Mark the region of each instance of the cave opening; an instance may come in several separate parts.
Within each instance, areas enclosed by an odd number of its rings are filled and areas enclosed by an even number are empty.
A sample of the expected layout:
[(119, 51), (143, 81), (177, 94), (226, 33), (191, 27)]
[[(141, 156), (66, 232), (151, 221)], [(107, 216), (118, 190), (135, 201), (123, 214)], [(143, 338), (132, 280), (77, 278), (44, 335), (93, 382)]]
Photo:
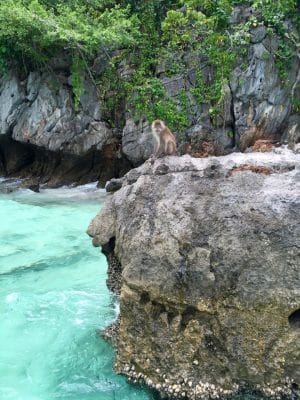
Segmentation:
[(300, 309), (298, 309), (292, 313), (288, 318), (289, 324), (292, 328), (300, 329)]
[(140, 297), (140, 304), (144, 304), (143, 305), (148, 303), (150, 300), (150, 298), (149, 293), (145, 292), (143, 292)]

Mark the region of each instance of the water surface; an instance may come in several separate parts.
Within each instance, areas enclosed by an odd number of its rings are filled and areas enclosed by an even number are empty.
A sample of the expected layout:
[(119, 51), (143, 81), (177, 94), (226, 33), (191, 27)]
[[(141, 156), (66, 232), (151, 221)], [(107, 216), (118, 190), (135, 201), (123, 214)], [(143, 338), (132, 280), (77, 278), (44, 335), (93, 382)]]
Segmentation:
[(92, 247), (90, 238), (85, 234), (89, 221), (99, 210), (104, 194), (92, 185), (81, 188), (46, 190), (39, 194), (25, 190), (7, 194), (0, 194), (0, 392), (0, 400), (50, 400), (54, 399), (83, 400), (151, 400), (153, 395), (138, 387), (127, 384), (124, 378), (113, 373), (114, 354), (112, 349), (96, 332), (107, 325), (116, 317), (118, 308), (115, 300), (106, 287), (106, 260), (99, 250)]

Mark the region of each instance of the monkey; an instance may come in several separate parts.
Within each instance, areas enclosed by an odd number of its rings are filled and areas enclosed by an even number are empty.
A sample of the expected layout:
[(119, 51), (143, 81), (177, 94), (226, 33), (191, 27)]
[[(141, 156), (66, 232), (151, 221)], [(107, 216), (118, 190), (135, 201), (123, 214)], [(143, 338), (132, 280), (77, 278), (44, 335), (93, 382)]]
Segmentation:
[(152, 134), (154, 137), (157, 143), (156, 144), (156, 148), (154, 154), (156, 157), (164, 155), (175, 155), (176, 153), (176, 139), (172, 132), (170, 130), (165, 124), (162, 120), (154, 120), (151, 126), (152, 130)]

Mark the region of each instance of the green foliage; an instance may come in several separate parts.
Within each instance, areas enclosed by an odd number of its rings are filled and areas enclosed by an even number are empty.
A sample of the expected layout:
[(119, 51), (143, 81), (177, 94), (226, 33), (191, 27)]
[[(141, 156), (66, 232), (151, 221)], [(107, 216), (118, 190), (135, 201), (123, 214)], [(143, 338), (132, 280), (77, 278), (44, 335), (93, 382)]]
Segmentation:
[(277, 68), (278, 68), (280, 77), (283, 82), (287, 80), (288, 76), (288, 71), (290, 70), (295, 54), (294, 50), (290, 43), (286, 41), (281, 41), (279, 44), (278, 50), (276, 51), (275, 56)]
[[(228, 36), (224, 31), (224, 27), (227, 25), (230, 12), (231, 12), (231, 6), (228, 0), (190, 0), (183, 2), (185, 5), (185, 12), (170, 10), (167, 14), (166, 18), (162, 24), (163, 39), (170, 52), (180, 49), (183, 51), (196, 54), (204, 59), (208, 59), (209, 65), (214, 69), (215, 73), (214, 80), (210, 82), (205, 82), (201, 74), (198, 71), (197, 80), (197, 85), (191, 91), (199, 103), (203, 103), (210, 104), (210, 115), (212, 120), (215, 120), (220, 111), (220, 109), (224, 95), (224, 85), (227, 83), (235, 61), (235, 54), (230, 49), (231, 43)], [(180, 110), (184, 109), (181, 104)], [(186, 127), (183, 123), (182, 128)]]
[[(101, 99), (105, 117), (113, 127), (124, 118), (124, 105), (127, 104), (128, 111), (137, 119), (145, 117), (151, 120), (157, 118), (164, 119), (171, 128), (177, 132), (182, 132), (189, 126), (188, 115), (193, 101), (207, 105), (212, 121), (216, 121), (224, 107), (225, 89), (235, 64), (239, 60), (244, 71), (247, 67), (242, 60), (249, 48), (251, 28), (265, 25), (271, 34), (276, 33), (281, 39), (275, 58), (282, 79), (286, 80), (288, 69), (293, 59), (299, 38), (294, 36), (290, 41), (286, 39), (287, 30), (286, 19), (290, 18), (300, 27), (300, 19), (295, 0), (117, 0), (0, 0), (0, 68), (1, 72), (12, 64), (28, 69), (40, 67), (47, 64), (52, 57), (64, 54), (69, 56), (71, 63), (71, 84), (73, 88), (76, 111), (78, 110), (80, 99), (83, 93), (83, 77), (87, 72), (91, 75), (91, 64), (95, 56), (100, 53), (105, 53), (109, 59), (108, 65), (101, 77), (94, 77), (101, 86)], [(158, 66), (165, 65), (165, 75), (171, 77), (186, 73), (193, 62), (197, 72), (196, 86), (189, 92), (195, 97), (192, 102), (183, 88), (176, 99), (170, 98), (156, 73)], [(228, 20), (235, 4), (251, 5), (256, 11), (247, 21), (240, 24), (230, 25)], [(203, 76), (199, 69), (199, 60), (205, 61), (212, 74), (210, 78)]]
[(198, 45), (198, 41), (201, 40), (215, 29), (216, 22), (215, 17), (208, 18), (202, 12), (188, 6), (187, 5), (185, 15), (182, 11), (170, 10), (162, 24), (162, 39), (170, 49), (180, 48), (184, 50), (189, 50), (196, 49)]
[[(132, 92), (132, 87), (129, 82), (127, 86), (128, 100), (131, 107), (131, 110), (134, 114), (136, 121), (144, 117), (151, 121), (158, 118), (166, 121), (172, 130), (179, 132), (181, 132), (183, 128), (188, 126), (187, 115), (186, 109), (179, 110), (174, 99), (167, 97), (162, 82), (156, 78), (150, 78), (139, 86), (134, 86), (134, 92)], [(181, 98), (183, 108), (187, 106), (186, 99), (186, 94), (184, 91)]]
[(284, 25), (284, 21), (289, 17), (293, 15), (296, 11), (297, 1), (295, 0), (279, 0), (275, 1), (271, 0), (255, 0), (253, 3), (253, 7), (261, 12), (262, 18), (264, 22), (267, 26), (275, 27), (279, 32), (285, 31)]
[(46, 62), (53, 56), (67, 51), (77, 56), (82, 53), (87, 57), (92, 58), (102, 47), (107, 49), (132, 45), (135, 41), (138, 33), (136, 16), (128, 16), (128, 9), (116, 6), (101, 12), (95, 7), (83, 5), (81, 1), (74, 1), (57, 2), (54, 8), (48, 6), (53, 2), (34, 0), (0, 0), (0, 44), (2, 60), (8, 62), (7, 58), (31, 65), (38, 65)]
[(122, 115), (120, 110), (124, 108), (125, 88), (125, 80), (120, 78), (118, 74), (118, 68), (123, 56), (121, 52), (119, 55), (112, 57), (108, 66), (105, 70), (100, 79), (97, 83), (101, 88), (100, 95), (101, 107), (103, 111), (104, 118), (109, 122), (112, 127), (118, 127), (117, 123), (123, 122), (121, 116)]
[(280, 39), (278, 48), (275, 54), (275, 60), (282, 82), (288, 82), (288, 72), (290, 69), (297, 50), (299, 51), (300, 45), (299, 35), (294, 32), (290, 32), (290, 28), (286, 22), (289, 19), (294, 22), (294, 25), (299, 28), (300, 24), (299, 10), (297, 8), (297, 0), (279, 0), (275, 2), (271, 0), (253, 0), (253, 8), (260, 11), (260, 17), (254, 20), (256, 24), (263, 24), (268, 27), (270, 35), (276, 33)]
[(218, 26), (220, 27), (227, 24), (229, 15), (230, 15), (232, 8), (232, 1), (228, 0), (183, 0), (180, 2), (184, 5), (187, 5), (187, 7), (201, 11), (208, 17), (214, 17), (216, 21)]
[(86, 67), (85, 63), (82, 59), (78, 57), (74, 57), (72, 66), (71, 67), (71, 83), (73, 91), (74, 97), (75, 110), (78, 111), (80, 102), (80, 99), (83, 93), (83, 73)]

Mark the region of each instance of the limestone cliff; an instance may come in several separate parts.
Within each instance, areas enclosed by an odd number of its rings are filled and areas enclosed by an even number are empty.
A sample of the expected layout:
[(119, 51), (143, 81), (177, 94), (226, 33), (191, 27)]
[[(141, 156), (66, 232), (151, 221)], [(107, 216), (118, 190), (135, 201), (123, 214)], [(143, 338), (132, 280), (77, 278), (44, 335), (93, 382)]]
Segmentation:
[(50, 71), (38, 71), (30, 73), (25, 77), (15, 71), (5, 74), (0, 80), (0, 173), (9, 175), (13, 174), (32, 175), (45, 182), (55, 185), (73, 182), (82, 183), (97, 179), (104, 185), (106, 180), (127, 172), (131, 164), (123, 158), (119, 148), (120, 136), (105, 123), (100, 106), (98, 91), (91, 80), (86, 77), (78, 111), (75, 106), (68, 67), (59, 65)]
[[(70, 59), (62, 55), (52, 60), (48, 66), (32, 72), (11, 70), (0, 78), (0, 174), (11, 175), (34, 175), (53, 185), (72, 182), (84, 182), (98, 179), (103, 186), (107, 179), (121, 176), (133, 166), (138, 166), (150, 156), (153, 150), (148, 118), (142, 117), (137, 121), (130, 99), (116, 89), (106, 87), (102, 78), (108, 67), (110, 57), (120, 59), (110, 80), (124, 82), (133, 73), (134, 67), (130, 62), (130, 54), (123, 57), (117, 54), (99, 54), (88, 71), (82, 71), (83, 84), (81, 97), (75, 101), (72, 86)], [(238, 150), (244, 151), (253, 146), (257, 140), (266, 139), (273, 143), (287, 143), (291, 149), (300, 141), (299, 93), (300, 59), (298, 40), (299, 34), (290, 21), (284, 21), (285, 28), (293, 40), (281, 37), (269, 28), (266, 22), (252, 23), (259, 15), (257, 8), (241, 5), (233, 7), (225, 35), (233, 41), (236, 35), (244, 42), (232, 44), (234, 52), (240, 53), (227, 78), (216, 86), (220, 93), (216, 115), (211, 114), (214, 110), (210, 101), (202, 96), (205, 88), (213, 85), (216, 74), (216, 68), (203, 53), (180, 50), (169, 59), (156, 62), (152, 72), (152, 78), (160, 82), (167, 100), (175, 105), (175, 112), (183, 112), (181, 101), (182, 93), (185, 98), (184, 116), (188, 119), (184, 132), (177, 132), (178, 142), (189, 142), (192, 156), (201, 157), (226, 154)], [(178, 73), (170, 73), (171, 64), (185, 65)], [(285, 39), (291, 42), (290, 52), (281, 54)], [(113, 102), (117, 98), (112, 119), (109, 110)], [(202, 89), (197, 79), (202, 76)], [(152, 109), (156, 104), (149, 98)], [(284, 74), (280, 69), (284, 61)]]
[(288, 150), (279, 148), (270, 153), (233, 154), (216, 158), (196, 159), (189, 156), (165, 158), (147, 162), (138, 168), (130, 171), (120, 183), (122, 187), (107, 199), (106, 204), (91, 223), (88, 232), (93, 238), (93, 245), (102, 247), (110, 263), (110, 275), (119, 276), (120, 296), (120, 326), (118, 332), (116, 370), (157, 389), (162, 395), (190, 399), (214, 398), (228, 395), (249, 386), (263, 394), (276, 398), (285, 395), (290, 399), (296, 398), (300, 382), (300, 156)]

